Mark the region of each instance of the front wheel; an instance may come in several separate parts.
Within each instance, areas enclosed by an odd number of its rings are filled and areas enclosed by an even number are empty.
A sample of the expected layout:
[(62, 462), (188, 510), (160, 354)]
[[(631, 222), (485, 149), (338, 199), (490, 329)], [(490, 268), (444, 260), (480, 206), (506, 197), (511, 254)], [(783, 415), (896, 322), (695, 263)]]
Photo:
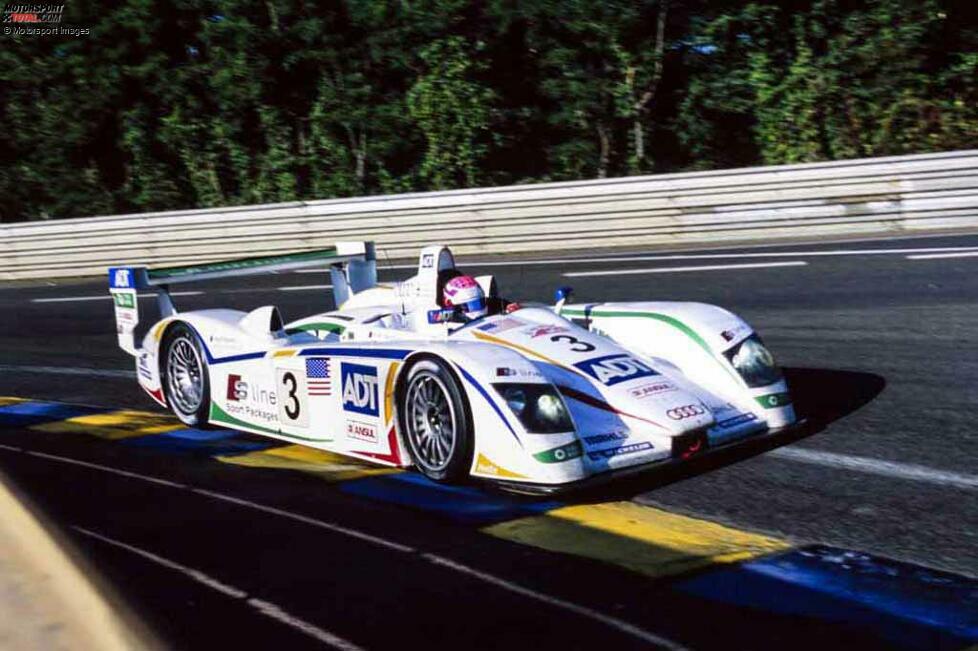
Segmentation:
[(471, 464), (473, 449), (473, 440), (468, 412), (464, 397), (455, 377), (444, 363), (433, 359), (425, 359), (414, 364), (409, 371), (400, 411), (405, 443), (418, 470), (434, 481), (443, 482), (457, 481), (466, 475)]
[(162, 345), (162, 368), (161, 379), (167, 402), (180, 421), (189, 426), (202, 426), (207, 423), (210, 407), (210, 390), (206, 363), (195, 334), (186, 324), (178, 323), (168, 329)]

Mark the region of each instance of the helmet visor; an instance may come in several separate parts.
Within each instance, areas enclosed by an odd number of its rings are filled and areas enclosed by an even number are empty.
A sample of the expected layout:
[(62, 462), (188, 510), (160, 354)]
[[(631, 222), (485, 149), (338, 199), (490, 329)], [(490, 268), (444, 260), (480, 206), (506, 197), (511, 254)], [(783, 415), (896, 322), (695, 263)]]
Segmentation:
[(482, 312), (486, 307), (486, 302), (484, 297), (480, 297), (461, 304), (459, 306), (464, 313)]

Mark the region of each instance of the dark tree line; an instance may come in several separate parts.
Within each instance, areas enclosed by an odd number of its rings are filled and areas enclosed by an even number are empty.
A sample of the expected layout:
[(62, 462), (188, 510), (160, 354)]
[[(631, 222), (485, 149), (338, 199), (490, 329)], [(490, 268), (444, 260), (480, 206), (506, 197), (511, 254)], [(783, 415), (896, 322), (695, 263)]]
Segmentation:
[(65, 23), (91, 27), (91, 35), (78, 37), (4, 37), (0, 58), (0, 157), (0, 221), (256, 203), (752, 165), (798, 162), (966, 148), (978, 146), (978, 3), (973, 0), (494, 0), (198, 1), (194, 0), (98, 2), (77, 0), (66, 5)]

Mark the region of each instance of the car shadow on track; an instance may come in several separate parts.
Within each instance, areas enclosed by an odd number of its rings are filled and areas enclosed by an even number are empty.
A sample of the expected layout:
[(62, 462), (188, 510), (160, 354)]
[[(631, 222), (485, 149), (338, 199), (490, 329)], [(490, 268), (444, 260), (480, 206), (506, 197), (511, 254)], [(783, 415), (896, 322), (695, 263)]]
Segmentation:
[(781, 434), (747, 442), (677, 466), (668, 466), (604, 485), (562, 495), (562, 499), (579, 503), (628, 499), (663, 486), (721, 468), (756, 456), (776, 448), (796, 442), (825, 430), (830, 424), (851, 414), (875, 399), (885, 389), (886, 381), (882, 376), (870, 373), (828, 369), (800, 368), (784, 368), (784, 372), (799, 420), (806, 420), (804, 426)]

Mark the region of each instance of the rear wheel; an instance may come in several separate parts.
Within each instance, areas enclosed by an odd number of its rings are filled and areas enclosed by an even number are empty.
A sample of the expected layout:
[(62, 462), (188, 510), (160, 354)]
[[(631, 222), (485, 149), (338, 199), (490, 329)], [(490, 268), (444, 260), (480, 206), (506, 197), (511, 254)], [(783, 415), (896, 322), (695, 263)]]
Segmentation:
[(466, 475), (471, 464), (473, 449), (473, 439), (467, 406), (461, 390), (455, 377), (443, 362), (432, 359), (425, 359), (414, 364), (408, 372), (406, 386), (400, 408), (400, 421), (403, 427), (404, 439), (416, 468), (431, 479), (440, 482), (457, 481)]
[(210, 407), (210, 390), (206, 362), (195, 334), (186, 324), (178, 323), (168, 329), (162, 345), (162, 368), (161, 379), (167, 403), (181, 422), (190, 426), (201, 426), (207, 423)]

